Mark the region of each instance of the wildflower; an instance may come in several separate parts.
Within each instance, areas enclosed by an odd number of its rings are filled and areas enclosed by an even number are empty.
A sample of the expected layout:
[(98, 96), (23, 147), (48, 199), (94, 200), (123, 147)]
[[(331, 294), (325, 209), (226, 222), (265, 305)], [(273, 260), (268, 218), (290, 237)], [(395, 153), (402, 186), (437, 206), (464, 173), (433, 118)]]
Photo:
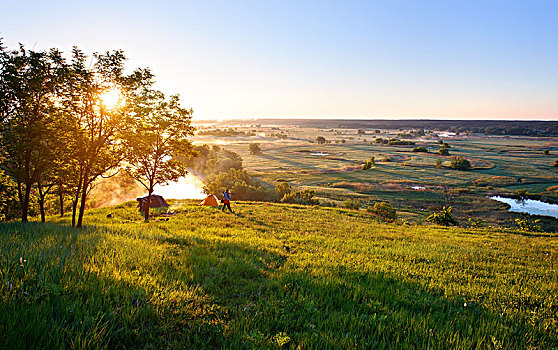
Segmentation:
[(24, 264), (24, 263), (28, 262), (21, 257), (19, 258), (20, 266), (22, 266), (23, 268)]
[(465, 307), (467, 307), (467, 303), (465, 301), (464, 306)]

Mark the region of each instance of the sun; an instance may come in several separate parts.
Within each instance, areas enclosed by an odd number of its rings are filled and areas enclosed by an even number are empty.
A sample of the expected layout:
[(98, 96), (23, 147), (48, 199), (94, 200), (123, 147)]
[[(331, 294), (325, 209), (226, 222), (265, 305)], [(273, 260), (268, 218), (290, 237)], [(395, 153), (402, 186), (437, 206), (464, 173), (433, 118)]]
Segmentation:
[(122, 102), (122, 95), (118, 89), (111, 89), (104, 91), (100, 96), (101, 102), (104, 107), (110, 109), (120, 106)]

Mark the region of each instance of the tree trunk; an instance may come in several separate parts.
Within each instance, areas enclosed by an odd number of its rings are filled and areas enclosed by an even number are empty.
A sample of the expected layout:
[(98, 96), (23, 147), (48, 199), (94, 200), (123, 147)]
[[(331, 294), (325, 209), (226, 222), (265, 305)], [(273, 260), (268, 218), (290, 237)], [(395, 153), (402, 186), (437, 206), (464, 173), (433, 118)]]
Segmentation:
[(31, 185), (26, 184), (25, 187), (25, 191), (23, 201), (21, 204), (22, 206), (22, 222), (28, 222), (28, 218), (29, 204), (30, 199)]
[(41, 222), (43, 223), (46, 222), (45, 212), (44, 205), (45, 198), (48, 191), (43, 192), (43, 188), (40, 183), (37, 183), (38, 192), (39, 194), (39, 198), (38, 200), (41, 218)]
[(60, 212), (60, 216), (63, 217), (64, 215), (64, 196), (62, 190), (60, 190), (59, 195)]
[(88, 185), (87, 180), (88, 177), (86, 172), (86, 175), (84, 175), (82, 188), (81, 195), (81, 196), (78, 219), (77, 224), (77, 228), (81, 229), (82, 227), (84, 213), (87, 195), (87, 189)]
[(153, 189), (151, 188), (148, 193), (147, 201), (145, 209), (145, 222), (149, 222), (149, 215), (151, 200), (152, 192), (153, 194)]
[(77, 207), (80, 194), (81, 194), (82, 186), (83, 173), (80, 171), (80, 176), (77, 189), (72, 203), (72, 227), (76, 227), (76, 219)]

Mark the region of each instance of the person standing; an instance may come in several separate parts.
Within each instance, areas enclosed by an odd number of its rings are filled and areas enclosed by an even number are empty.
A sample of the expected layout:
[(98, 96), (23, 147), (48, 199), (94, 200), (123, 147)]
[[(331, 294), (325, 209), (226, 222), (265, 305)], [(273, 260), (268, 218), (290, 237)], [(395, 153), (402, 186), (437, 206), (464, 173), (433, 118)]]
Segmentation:
[(231, 213), (234, 213), (231, 208), (230, 204), (231, 198), (231, 193), (229, 189), (226, 189), (223, 193), (223, 206), (222, 211), (224, 212), (226, 207), (227, 208), (228, 208)]

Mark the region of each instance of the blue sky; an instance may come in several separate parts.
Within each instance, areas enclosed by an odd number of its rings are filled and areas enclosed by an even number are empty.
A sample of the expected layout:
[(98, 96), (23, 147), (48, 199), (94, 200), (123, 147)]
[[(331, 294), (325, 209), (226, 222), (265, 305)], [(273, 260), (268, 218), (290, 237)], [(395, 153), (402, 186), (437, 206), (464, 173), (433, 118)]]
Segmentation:
[(9, 48), (15, 48), (18, 42), (37, 49), (56, 47), (68, 52), (74, 44), (90, 53), (122, 48), (129, 58), (128, 67), (150, 67), (157, 76), (158, 87), (168, 93), (180, 93), (186, 106), (194, 108), (196, 118), (246, 118), (269, 117), (353, 118), (534, 119), (558, 120), (558, 1), (435, 1), (182, 1), (178, 2), (160, 1), (12, 1), (0, 0), (0, 34)]

